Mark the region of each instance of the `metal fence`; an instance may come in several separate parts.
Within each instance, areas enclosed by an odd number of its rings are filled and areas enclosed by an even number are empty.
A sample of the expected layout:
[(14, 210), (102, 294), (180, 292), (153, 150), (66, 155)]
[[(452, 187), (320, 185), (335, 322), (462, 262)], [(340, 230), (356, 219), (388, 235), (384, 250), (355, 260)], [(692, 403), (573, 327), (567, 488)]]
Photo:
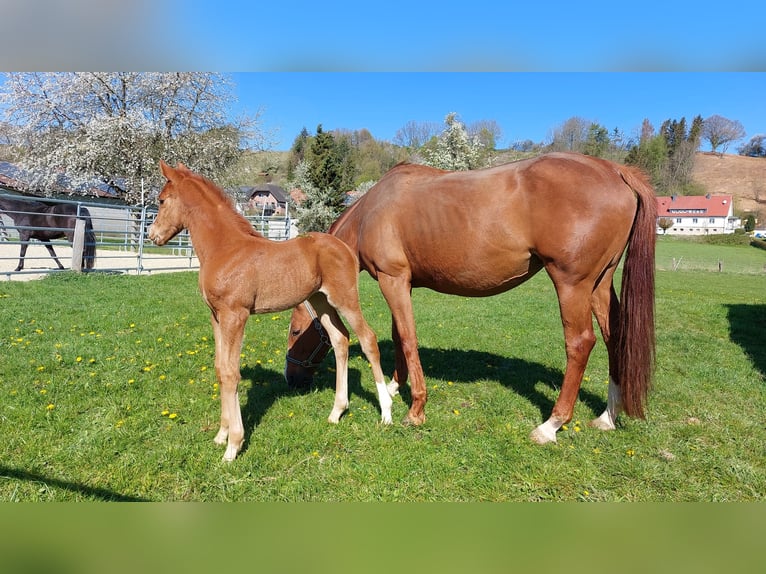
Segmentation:
[[(96, 257), (94, 271), (140, 274), (198, 269), (199, 265), (188, 232), (183, 231), (166, 245), (161, 247), (156, 246), (147, 238), (147, 232), (157, 213), (156, 207), (150, 206), (140, 207), (122, 206), (93, 202), (44, 199), (44, 203), (69, 203), (77, 206), (80, 214), (85, 207), (89, 213), (96, 239)], [(0, 275), (2, 279), (11, 280), (55, 272), (60, 270), (41, 242), (34, 239), (29, 240), (23, 271), (15, 271), (22, 243), (19, 237), (19, 231), (37, 229), (16, 225), (13, 218), (26, 212), (20, 209), (0, 211)], [(262, 235), (273, 240), (284, 240), (296, 234), (294, 224), (289, 215), (265, 217), (257, 216), (245, 216)], [(73, 254), (72, 245), (66, 238), (51, 241), (59, 259), (66, 268), (72, 268)], [(0, 193), (0, 197), (21, 201), (29, 198)], [(58, 231), (72, 231), (62, 228), (46, 228)]]

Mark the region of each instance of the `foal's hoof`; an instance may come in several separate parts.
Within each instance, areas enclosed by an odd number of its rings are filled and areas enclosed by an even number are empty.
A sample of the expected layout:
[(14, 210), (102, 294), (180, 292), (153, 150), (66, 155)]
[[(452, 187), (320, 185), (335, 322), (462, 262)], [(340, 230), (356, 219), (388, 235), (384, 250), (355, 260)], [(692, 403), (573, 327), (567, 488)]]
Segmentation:
[(557, 441), (555, 431), (552, 435), (548, 432), (545, 431), (548, 430), (541, 425), (533, 430), (530, 434), (530, 440), (538, 445), (542, 445), (550, 443), (556, 443)]

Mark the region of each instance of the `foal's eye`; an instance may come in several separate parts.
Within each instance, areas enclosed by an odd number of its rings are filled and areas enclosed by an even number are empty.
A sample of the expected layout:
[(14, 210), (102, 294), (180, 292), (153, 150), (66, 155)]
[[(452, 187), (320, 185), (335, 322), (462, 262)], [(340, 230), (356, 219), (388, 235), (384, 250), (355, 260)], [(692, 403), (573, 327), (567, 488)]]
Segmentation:
[(164, 199), (160, 199), (158, 203), (160, 204), (158, 205), (163, 205), (165, 200)]

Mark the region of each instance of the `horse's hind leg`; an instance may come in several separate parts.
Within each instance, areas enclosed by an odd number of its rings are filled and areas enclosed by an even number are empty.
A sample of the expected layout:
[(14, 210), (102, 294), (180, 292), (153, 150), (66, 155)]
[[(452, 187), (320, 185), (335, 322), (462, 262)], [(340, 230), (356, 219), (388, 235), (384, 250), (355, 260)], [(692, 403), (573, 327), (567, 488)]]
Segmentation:
[(620, 390), (617, 383), (618, 362), (620, 358), (617, 354), (614, 336), (617, 332), (619, 316), (619, 303), (610, 275), (608, 280), (604, 280), (594, 292), (592, 298), (593, 312), (599, 325), (608, 352), (609, 364), (609, 379), (606, 408), (600, 416), (590, 422), (590, 426), (604, 430), (614, 430), (616, 419), (622, 409)]
[(50, 241), (43, 241), (44, 244), (50, 255), (54, 260), (60, 269), (64, 269), (64, 267), (59, 260)]
[(562, 322), (564, 330), (567, 363), (562, 387), (549, 419), (534, 430), (529, 437), (536, 443), (543, 444), (556, 441), (556, 432), (564, 424), (571, 420), (582, 379), (590, 354), (595, 344), (595, 337), (591, 315), (591, 287), (585, 281), (576, 285), (558, 284), (554, 281), (558, 293)]
[(349, 404), (348, 393), (348, 359), (349, 333), (335, 309), (327, 300), (326, 296), (321, 293), (315, 293), (309, 300), (327, 334), (334, 351), (336, 366), (336, 380), (334, 405), (328, 418), (329, 423), (337, 424), (341, 416), (347, 409)]

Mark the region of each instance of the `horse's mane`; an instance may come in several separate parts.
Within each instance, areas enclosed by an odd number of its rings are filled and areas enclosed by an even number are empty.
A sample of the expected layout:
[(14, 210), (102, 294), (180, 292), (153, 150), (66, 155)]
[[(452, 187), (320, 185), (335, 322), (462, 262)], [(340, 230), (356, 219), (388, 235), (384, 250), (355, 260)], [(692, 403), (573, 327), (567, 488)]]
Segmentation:
[(203, 195), (209, 199), (219, 202), (225, 206), (227, 211), (227, 215), (233, 227), (246, 234), (258, 237), (262, 237), (262, 235), (256, 231), (248, 220), (236, 210), (235, 203), (233, 199), (219, 186), (210, 180), (200, 175), (193, 172), (188, 172), (187, 177), (191, 178), (201, 188)]

